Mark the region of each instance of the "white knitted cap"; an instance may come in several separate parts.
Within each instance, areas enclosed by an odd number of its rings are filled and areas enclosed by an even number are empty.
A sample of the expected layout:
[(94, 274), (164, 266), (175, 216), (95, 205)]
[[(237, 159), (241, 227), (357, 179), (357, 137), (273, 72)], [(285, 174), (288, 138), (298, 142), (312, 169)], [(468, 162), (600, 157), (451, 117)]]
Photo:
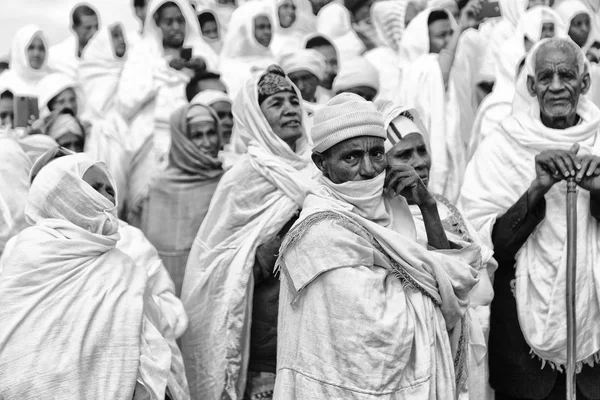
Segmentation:
[(338, 74), (333, 83), (333, 89), (334, 93), (339, 93), (352, 88), (363, 86), (372, 88), (379, 92), (380, 86), (379, 77), (379, 73), (375, 67), (366, 59), (363, 57), (357, 57), (348, 62), (343, 64)]
[(324, 107), (315, 112), (314, 123), (311, 132), (312, 139), (314, 144), (313, 152), (321, 153), (341, 142), (353, 138), (363, 136), (371, 136), (386, 139), (386, 133), (382, 116), (377, 110), (374, 104), (355, 94), (349, 93), (343, 93), (334, 97), (326, 103)]
[(321, 81), (324, 77), (326, 69), (326, 62), (324, 56), (316, 50), (310, 49), (304, 49), (283, 55), (280, 60), (279, 64), (286, 74), (288, 75), (295, 72), (302, 71), (307, 71), (317, 77)]

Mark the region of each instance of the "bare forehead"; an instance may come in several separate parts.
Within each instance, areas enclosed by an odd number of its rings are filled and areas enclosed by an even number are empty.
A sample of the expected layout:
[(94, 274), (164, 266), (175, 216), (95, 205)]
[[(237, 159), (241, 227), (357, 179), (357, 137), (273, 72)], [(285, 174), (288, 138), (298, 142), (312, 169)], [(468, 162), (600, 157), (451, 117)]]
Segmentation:
[(546, 49), (542, 48), (536, 55), (535, 70), (538, 72), (549, 69), (564, 68), (576, 71), (578, 70), (577, 57), (571, 50), (567, 49), (550, 48)]

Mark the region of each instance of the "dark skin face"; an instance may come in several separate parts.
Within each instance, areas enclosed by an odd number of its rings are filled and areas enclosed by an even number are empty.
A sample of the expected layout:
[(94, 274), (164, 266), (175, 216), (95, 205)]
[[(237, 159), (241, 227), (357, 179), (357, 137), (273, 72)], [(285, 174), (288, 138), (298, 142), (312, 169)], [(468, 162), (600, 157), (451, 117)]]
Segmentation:
[(180, 9), (175, 4), (162, 9), (157, 18), (157, 25), (160, 29), (163, 35), (163, 47), (168, 48), (177, 49), (183, 46), (186, 30), (186, 21)]
[(296, 7), (291, 0), (287, 0), (279, 7), (278, 11), (278, 15), (279, 23), (282, 28), (288, 28), (292, 26), (296, 20)]
[(120, 58), (124, 56), (126, 51), (126, 44), (124, 35), (122, 29), (120, 25), (116, 25), (110, 28), (111, 36), (113, 47), (116, 57)]
[(220, 140), (215, 122), (206, 122), (197, 122), (188, 124), (188, 134), (191, 141), (201, 150), (205, 153), (211, 155), (212, 157), (216, 157), (220, 148)]
[(434, 54), (439, 54), (441, 50), (447, 47), (451, 39), (453, 34), (453, 30), (449, 19), (445, 19), (441, 20), (438, 20), (429, 25), (429, 37), (430, 49), (429, 53)]
[(63, 147), (76, 153), (80, 153), (84, 151), (84, 140), (81, 136), (70, 133), (66, 133), (60, 137), (56, 140), (59, 145)]
[(357, 87), (349, 88), (339, 93), (353, 93), (358, 95), (362, 97), (366, 100), (369, 101), (373, 101), (373, 100), (377, 94), (377, 90), (373, 88), (365, 86), (359, 86)]
[(378, 137), (362, 136), (361, 137), (351, 138), (337, 144), (326, 151), (322, 154), (317, 153), (313, 153), (312, 158), (316, 166), (322, 171), (323, 175), (329, 179), (334, 183), (338, 184), (350, 181), (355, 181), (368, 180), (374, 178), (386, 170), (387, 164), (384, 147), (384, 140)]
[(46, 55), (46, 50), (42, 40), (39, 36), (35, 36), (32, 40), (27, 48), (27, 53), (29, 65), (32, 69), (39, 69), (43, 66)]
[(324, 56), (326, 63), (326, 67), (325, 76), (321, 83), (324, 88), (331, 90), (333, 82), (338, 73), (339, 69), (339, 65), (338, 60), (337, 53), (334, 47), (329, 45), (325, 45), (323, 46), (316, 47), (313, 49), (320, 52)]
[(0, 127), (5, 126), (12, 128), (14, 120), (13, 102), (13, 98), (2, 98), (0, 101)]
[(576, 55), (556, 49), (542, 49), (538, 52), (535, 62), (535, 77), (528, 77), (527, 84), (530, 95), (537, 97), (541, 113), (541, 119), (545, 126), (556, 129), (562, 129), (576, 125), (577, 119), (576, 111), (580, 95), (587, 93), (590, 86), (590, 73), (580, 74), (577, 62)]
[(231, 138), (233, 125), (234, 123), (232, 111), (232, 107), (230, 103), (225, 101), (221, 101), (212, 104), (211, 106), (216, 112), (221, 124), (223, 139), (224, 144), (229, 144)]
[(301, 93), (303, 100), (310, 102), (316, 102), (315, 95), (319, 82), (318, 78), (310, 72), (306, 71), (298, 71), (288, 74), (288, 76), (293, 83), (297, 86)]
[(588, 41), (591, 30), (591, 23), (589, 15), (585, 14), (579, 14), (572, 19), (568, 33), (571, 38), (578, 46), (583, 47)]
[(301, 138), (304, 133), (304, 129), (302, 123), (302, 114), (301, 103), (298, 97), (295, 93), (287, 92), (280, 92), (266, 98), (260, 106), (262, 112), (275, 134), (290, 146), (294, 151), (296, 141)]
[(82, 14), (79, 25), (72, 27), (77, 36), (79, 41), (79, 45), (82, 50), (91, 38), (98, 30), (99, 25), (97, 16), (93, 15), (88, 16)]
[(202, 35), (205, 37), (215, 40), (219, 38), (219, 36), (218, 27), (216, 21), (205, 21), (201, 26)]
[(431, 166), (431, 158), (425, 142), (422, 135), (419, 133), (411, 133), (404, 136), (402, 140), (397, 144), (386, 154), (388, 165), (405, 164), (413, 167), (425, 185), (427, 185), (429, 180), (429, 173)]
[(259, 15), (254, 20), (254, 36), (258, 43), (265, 47), (268, 47), (271, 41), (272, 37), (272, 29), (270, 21), (268, 17), (263, 15)]
[(48, 105), (49, 110), (59, 112), (60, 110), (67, 109), (71, 110), (77, 116), (78, 109), (77, 100), (75, 92), (73, 89), (66, 89), (53, 98)]
[(105, 173), (102, 170), (95, 166), (92, 166), (86, 171), (82, 177), (83, 180), (87, 183), (95, 190), (100, 194), (110, 201), (111, 203), (116, 204), (116, 192)]

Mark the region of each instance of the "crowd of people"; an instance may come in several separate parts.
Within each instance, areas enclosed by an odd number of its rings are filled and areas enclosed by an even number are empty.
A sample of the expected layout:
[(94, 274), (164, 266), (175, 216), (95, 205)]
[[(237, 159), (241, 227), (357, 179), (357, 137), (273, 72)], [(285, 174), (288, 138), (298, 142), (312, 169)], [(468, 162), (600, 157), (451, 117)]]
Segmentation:
[(598, 0), (216, 0), (132, 0), (132, 11), (141, 23), (139, 31), (129, 31), (118, 21), (105, 21), (92, 4), (76, 4), (68, 20), (72, 32), (65, 41), (51, 46), (41, 28), (29, 24), (16, 31), (0, 79), (0, 399), (300, 400), (319, 399), (495, 400), (564, 399), (567, 387), (567, 181), (575, 182), (577, 208), (575, 306), (576, 391), (578, 400), (600, 400), (600, 8)]

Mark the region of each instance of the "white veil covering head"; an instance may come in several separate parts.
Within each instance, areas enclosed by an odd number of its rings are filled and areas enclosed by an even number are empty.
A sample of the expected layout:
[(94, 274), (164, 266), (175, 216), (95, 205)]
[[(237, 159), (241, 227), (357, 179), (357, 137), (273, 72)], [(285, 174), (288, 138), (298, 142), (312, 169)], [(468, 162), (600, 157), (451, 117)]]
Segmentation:
[(527, 9), (529, 0), (499, 0), (499, 4), (501, 13), (503, 19), (509, 21), (512, 26), (516, 27), (522, 15)]
[(265, 16), (270, 20), (273, 32), (274, 23), (271, 11), (267, 3), (259, 0), (260, 1), (250, 1), (243, 4), (234, 11), (228, 29), (228, 33), (224, 40), (224, 44), (221, 54), (221, 58), (273, 58), (269, 48), (262, 45), (255, 39), (254, 31), (255, 19), (259, 16)]
[[(111, 185), (115, 188), (115, 183), (104, 163), (96, 162), (84, 153), (80, 153), (57, 158), (41, 168), (32, 182), (25, 211), (28, 222), (34, 224), (44, 219), (60, 219), (71, 223), (94, 234), (109, 236), (117, 234), (118, 228), (118, 219), (116, 213), (116, 205), (100, 194), (81, 178), (92, 167), (99, 168), (106, 176)], [(37, 163), (45, 161), (42, 157)], [(37, 169), (35, 164), (32, 171)]]
[(73, 89), (79, 101), (79, 93), (77, 82), (68, 75), (61, 73), (53, 73), (44, 77), (38, 84), (38, 106), (40, 119), (50, 115), (50, 111), (48, 107), (51, 100), (66, 89)]
[(335, 45), (338, 52), (338, 56), (340, 65), (351, 61), (356, 57), (360, 56), (366, 49), (364, 44), (352, 27), (351, 20), (351, 15), (348, 9), (340, 2), (332, 1), (321, 9), (317, 17), (317, 32), (331, 39)]
[[(218, 1), (220, 0), (196, 0), (195, 3), (198, 14), (207, 10), (211, 10), (217, 17), (220, 38), (221, 40), (226, 36), (231, 18), (232, 15), (236, 8), (236, 6), (229, 3), (223, 4)], [(236, 4), (241, 2), (235, 1)]]
[[(22, 27), (16, 32), (11, 44), (10, 59), (10, 68), (0, 76), (0, 86), (5, 90), (9, 90), (16, 96), (24, 96), (37, 97), (37, 84), (43, 77), (50, 73), (48, 66), (49, 49), (47, 40), (41, 29), (35, 25), (30, 24)], [(35, 69), (30, 66), (27, 50), (34, 38), (40, 38), (44, 46), (46, 53), (44, 61), (42, 65), (39, 69)]]
[[(271, 15), (273, 38), (270, 47), (275, 56), (279, 56), (286, 52), (289, 52), (298, 49), (302, 46), (302, 38), (315, 30), (316, 19), (312, 13), (312, 6), (309, 0), (267, 0), (271, 5)], [(295, 20), (290, 26), (285, 28), (281, 26), (279, 18), (279, 9), (287, 1), (291, 2), (295, 7)]]
[[(207, 37), (202, 35), (203, 40), (207, 42), (215, 52), (216, 54), (220, 54), (223, 45), (224, 31), (221, 24), (219, 20), (219, 16), (216, 11), (209, 8), (196, 9), (197, 16), (200, 17), (200, 15), (207, 14), (211, 15), (213, 17), (216, 24), (218, 36), (216, 39)], [(200, 25), (200, 29), (202, 28)]]
[(405, 135), (405, 132), (398, 131), (390, 126), (399, 118), (409, 118), (416, 126), (418, 131), (423, 137), (427, 146), (430, 147), (430, 136), (426, 128), (422, 122), (418, 112), (416, 109), (398, 105), (390, 101), (377, 101), (376, 103), (378, 111), (380, 112), (384, 120), (384, 128), (386, 129), (387, 137), (385, 143), (384, 142), (386, 152), (392, 149), (403, 137), (399, 135)]
[(230, 104), (234, 104), (231, 99), (227, 93), (215, 90), (208, 89), (210, 90), (205, 90), (199, 93), (190, 101), (190, 105), (196, 104), (203, 105), (211, 107), (214, 104), (220, 102), (226, 102)]
[(173, 3), (179, 8), (186, 22), (186, 32), (183, 47), (193, 48), (193, 56), (203, 57), (209, 69), (214, 69), (218, 66), (217, 56), (210, 46), (203, 40), (196, 14), (189, 1), (185, 0), (150, 0), (147, 5), (147, 12), (144, 26), (142, 42), (146, 42), (152, 53), (160, 56), (164, 55), (162, 30), (157, 26), (155, 19), (155, 14), (162, 5), (166, 3)]
[(105, 26), (101, 27), (88, 43), (82, 54), (82, 60), (79, 67), (78, 74), (78, 79), (85, 101), (85, 105), (82, 114), (84, 118), (93, 119), (100, 119), (105, 118), (113, 103), (122, 69), (127, 56), (128, 47), (123, 57), (117, 57), (115, 51), (112, 39), (111, 29), (120, 24), (124, 36), (125, 31), (120, 23), (116, 23), (109, 26)]
[(405, 14), (407, 5), (410, 3), (410, 0), (385, 0), (373, 3), (370, 10), (372, 22), (375, 28), (379, 41), (397, 52), (399, 51), (402, 37), (405, 29)]
[(580, 14), (585, 14), (589, 16), (590, 20), (590, 31), (588, 39), (583, 48), (585, 52), (590, 47), (594, 40), (594, 33), (593, 29), (595, 16), (592, 12), (590, 8), (585, 5), (581, 0), (564, 0), (553, 7), (563, 20), (566, 26), (567, 33), (569, 30), (573, 19)]
[(452, 15), (448, 10), (440, 8), (428, 8), (420, 13), (409, 23), (404, 32), (402, 42), (400, 48), (400, 56), (404, 63), (412, 63), (422, 56), (430, 52), (428, 19), (431, 13), (435, 11), (442, 11), (447, 13), (452, 27), (455, 32), (458, 28), (457, 23)]

